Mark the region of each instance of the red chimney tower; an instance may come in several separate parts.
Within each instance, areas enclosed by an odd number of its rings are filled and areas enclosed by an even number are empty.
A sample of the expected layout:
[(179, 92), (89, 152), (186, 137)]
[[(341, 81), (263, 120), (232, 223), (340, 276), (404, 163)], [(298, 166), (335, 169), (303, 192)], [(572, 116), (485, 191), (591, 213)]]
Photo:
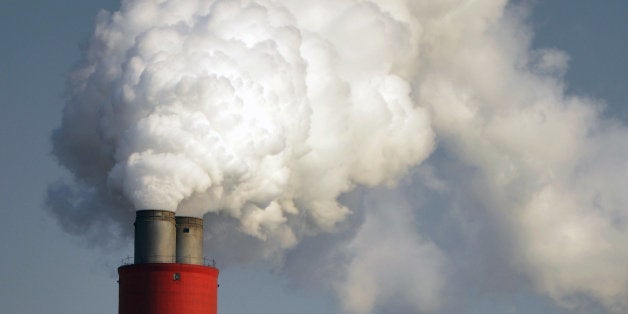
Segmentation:
[(203, 222), (201, 218), (187, 217), (175, 217), (173, 212), (158, 210), (141, 210), (136, 212), (135, 229), (135, 252), (134, 263), (118, 267), (119, 281), (119, 314), (217, 314), (217, 305), (218, 269), (208, 263), (203, 256)]

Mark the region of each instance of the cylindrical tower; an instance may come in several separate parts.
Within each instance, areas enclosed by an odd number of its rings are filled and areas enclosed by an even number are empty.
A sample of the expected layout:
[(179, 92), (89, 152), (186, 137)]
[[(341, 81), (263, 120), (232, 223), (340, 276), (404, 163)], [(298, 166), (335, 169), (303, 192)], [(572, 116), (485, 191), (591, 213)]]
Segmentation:
[(176, 247), (176, 237), (175, 214), (172, 212), (161, 210), (141, 210), (136, 212), (135, 229), (135, 264), (148, 263), (171, 263), (175, 261)]
[(153, 263), (151, 264), (142, 264), (126, 265), (118, 268), (119, 280), (119, 314), (217, 314), (217, 280), (219, 272), (217, 268), (200, 265), (169, 263)]
[(203, 222), (201, 218), (187, 217), (176, 217), (176, 263), (195, 264), (203, 265)]
[(202, 219), (189, 217), (175, 217), (174, 213), (160, 210), (141, 210), (136, 213), (135, 230), (135, 263), (119, 267), (119, 314), (217, 314), (217, 292), (219, 271), (215, 267), (203, 265), (203, 242)]

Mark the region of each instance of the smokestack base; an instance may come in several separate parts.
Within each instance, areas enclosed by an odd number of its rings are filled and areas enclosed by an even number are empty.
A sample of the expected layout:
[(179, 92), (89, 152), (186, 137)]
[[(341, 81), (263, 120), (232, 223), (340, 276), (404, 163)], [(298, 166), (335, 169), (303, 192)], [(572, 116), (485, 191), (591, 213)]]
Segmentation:
[(217, 314), (217, 291), (219, 270), (209, 266), (171, 263), (148, 263), (122, 266), (118, 268), (119, 280), (119, 314), (136, 314), (141, 313), (166, 314)]

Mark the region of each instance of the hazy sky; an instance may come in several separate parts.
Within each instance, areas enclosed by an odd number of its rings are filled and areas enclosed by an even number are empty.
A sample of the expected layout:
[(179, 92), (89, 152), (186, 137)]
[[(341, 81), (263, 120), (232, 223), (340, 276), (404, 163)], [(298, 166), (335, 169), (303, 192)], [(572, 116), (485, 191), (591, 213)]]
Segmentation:
[[(2, 42), (0, 53), (0, 136), (0, 199), (3, 205), (0, 233), (3, 253), (0, 257), (0, 311), (4, 313), (115, 313), (117, 306), (116, 270), (122, 258), (133, 253), (131, 243), (120, 245), (114, 240), (109, 247), (97, 246), (82, 237), (68, 234), (43, 205), (48, 184), (70, 176), (51, 156), (50, 132), (59, 126), (64, 105), (64, 91), (67, 73), (81, 59), (81, 50), (92, 32), (94, 18), (100, 9), (115, 11), (120, 7), (118, 1), (80, 1), (76, 0), (38, 1), (3, 0), (0, 4), (0, 31)], [(329, 253), (325, 243), (337, 245), (353, 236), (360, 240), (348, 241), (347, 250), (358, 250), (369, 238), (359, 236), (371, 227), (369, 219), (389, 220), (390, 224), (400, 228), (417, 228), (421, 237), (415, 240), (420, 243), (418, 251), (392, 252), (419, 260), (427, 254), (429, 260), (438, 254), (429, 254), (432, 244), (448, 258), (449, 269), (463, 274), (447, 274), (457, 286), (442, 288), (441, 302), (452, 306), (443, 306), (435, 313), (595, 313), (606, 310), (599, 300), (585, 296), (579, 308), (562, 307), (552, 300), (552, 288), (534, 289), (533, 278), (514, 266), (498, 259), (505, 255), (509, 239), (492, 239), (491, 233), (500, 234), (499, 226), (479, 221), (502, 218), (489, 217), (489, 211), (477, 210), (462, 215), (466, 223), (453, 226), (449, 210), (446, 214), (434, 209), (448, 202), (438, 197), (423, 197), (429, 190), (424, 185), (414, 193), (408, 192), (416, 178), (430, 175), (423, 169), (407, 177), (400, 191), (360, 190), (343, 202), (362, 208), (365, 213), (356, 213), (348, 225), (364, 223), (359, 232), (343, 230), (339, 239), (324, 234), (313, 239), (306, 238), (296, 249), (288, 251), (285, 265), (277, 267), (268, 261), (254, 261), (221, 268), (219, 298), (219, 313), (342, 313), (342, 305), (333, 286), (317, 280), (308, 280), (335, 265), (318, 265), (335, 259), (317, 259), (317, 252)], [(608, 103), (603, 115), (619, 119), (624, 128), (628, 120), (628, 89), (626, 84), (628, 45), (626, 38), (628, 3), (618, 0), (599, 2), (579, 0), (555, 0), (537, 2), (528, 21), (534, 30), (533, 47), (563, 50), (569, 57), (565, 77), (567, 94), (594, 98), (596, 103)], [(426, 163), (443, 181), (455, 177), (454, 172), (471, 172), (476, 171), (456, 161), (448, 149), (438, 147)], [(374, 306), (374, 313), (414, 313), (412, 302), (396, 302), (388, 300)], [(375, 209), (379, 206), (398, 207), (417, 220), (409, 223), (382, 215)], [(475, 227), (482, 228), (476, 240), (491, 239), (487, 244), (457, 239)], [(470, 200), (477, 203), (464, 205), (482, 208), (481, 199), (454, 194), (461, 202)], [(416, 290), (428, 295), (433, 286), (419, 286)], [(431, 275), (418, 273), (418, 280), (428, 280)], [(353, 269), (368, 267), (353, 260)], [(430, 298), (420, 301), (419, 308), (431, 303)], [(217, 262), (221, 267), (221, 257), (209, 253)], [(382, 267), (380, 276), (386, 276), (388, 269)], [(220, 252), (228, 249), (212, 243)], [(447, 165), (459, 165), (458, 169), (449, 169)], [(401, 194), (414, 196), (399, 200)], [(456, 182), (450, 182), (449, 188), (456, 188)], [(469, 261), (450, 261), (458, 257)], [(234, 261), (238, 254), (225, 258)], [(423, 238), (432, 240), (423, 246)], [(496, 257), (489, 260), (478, 255)], [(391, 267), (407, 265), (392, 263)], [(541, 265), (537, 272), (546, 271)], [(607, 172), (601, 172), (602, 181)]]

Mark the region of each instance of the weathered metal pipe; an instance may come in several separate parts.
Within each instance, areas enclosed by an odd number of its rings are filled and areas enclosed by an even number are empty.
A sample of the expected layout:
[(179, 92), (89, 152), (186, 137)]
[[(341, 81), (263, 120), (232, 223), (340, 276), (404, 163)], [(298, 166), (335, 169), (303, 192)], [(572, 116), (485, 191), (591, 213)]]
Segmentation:
[(189, 217), (176, 217), (176, 262), (186, 264), (194, 264), (203, 265), (203, 221), (201, 218)]
[(171, 263), (175, 262), (176, 250), (176, 235), (175, 212), (160, 210), (140, 210), (136, 212), (135, 229), (135, 264), (150, 263)]

